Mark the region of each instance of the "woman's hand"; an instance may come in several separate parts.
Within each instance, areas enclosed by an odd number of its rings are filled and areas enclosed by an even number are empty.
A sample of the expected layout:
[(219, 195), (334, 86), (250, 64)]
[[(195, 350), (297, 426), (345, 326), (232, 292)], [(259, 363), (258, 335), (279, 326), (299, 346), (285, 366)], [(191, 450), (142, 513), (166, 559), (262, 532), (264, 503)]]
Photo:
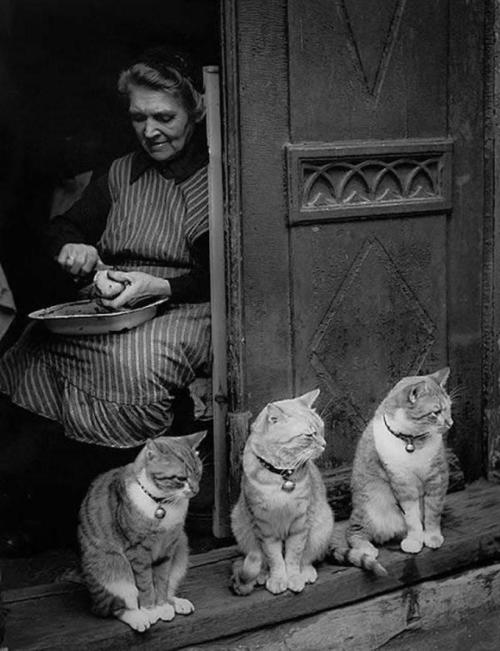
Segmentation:
[(101, 298), (102, 304), (109, 308), (116, 310), (132, 304), (141, 299), (149, 297), (169, 297), (171, 294), (171, 289), (168, 280), (156, 277), (146, 273), (133, 271), (127, 272), (115, 270), (107, 270), (108, 279), (123, 284), (123, 289), (118, 296), (112, 299)]
[(95, 273), (93, 280), (93, 284), (97, 294), (102, 299), (114, 299), (126, 288), (124, 283), (111, 280), (108, 275), (109, 268), (104, 270), (100, 270)]
[(57, 261), (65, 271), (69, 272), (72, 276), (82, 276), (89, 275), (95, 268), (99, 259), (99, 255), (97, 249), (93, 246), (80, 243), (73, 244), (69, 243), (62, 247), (57, 258)]

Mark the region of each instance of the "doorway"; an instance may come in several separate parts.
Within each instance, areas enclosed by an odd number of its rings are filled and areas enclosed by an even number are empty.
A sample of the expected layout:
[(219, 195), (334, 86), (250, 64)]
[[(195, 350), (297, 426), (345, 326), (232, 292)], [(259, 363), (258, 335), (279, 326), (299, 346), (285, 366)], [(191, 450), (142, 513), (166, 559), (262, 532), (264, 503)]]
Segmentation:
[[(112, 160), (134, 149), (136, 142), (128, 117), (116, 90), (117, 75), (133, 57), (148, 47), (165, 44), (187, 53), (198, 68), (201, 80), (203, 66), (218, 66), (220, 61), (219, 8), (217, 0), (125, 0), (117, 4), (111, 0), (76, 0), (70, 3), (60, 0), (0, 0), (0, 80), (2, 91), (0, 102), (0, 128), (2, 152), (0, 166), (0, 259), (14, 297), (19, 317), (0, 344), (3, 351), (20, 333), (30, 311), (56, 303), (66, 290), (51, 274), (40, 250), (40, 242), (51, 216), (58, 213), (54, 196), (64, 197), (67, 188), (83, 189), (77, 184), (92, 172), (106, 169)], [(211, 512), (203, 523), (203, 532), (210, 530)]]

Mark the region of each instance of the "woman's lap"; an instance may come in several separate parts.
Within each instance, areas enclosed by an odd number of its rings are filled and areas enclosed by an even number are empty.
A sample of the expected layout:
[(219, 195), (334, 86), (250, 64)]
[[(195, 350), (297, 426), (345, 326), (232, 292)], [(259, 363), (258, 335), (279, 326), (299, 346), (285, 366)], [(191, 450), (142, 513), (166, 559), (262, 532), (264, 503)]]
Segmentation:
[(171, 426), (171, 404), (176, 391), (189, 384), (203, 365), (208, 367), (210, 355), (210, 317), (208, 304), (198, 304), (174, 308), (137, 328), (124, 333), (75, 338), (55, 336), (38, 328), (30, 328), (0, 362), (0, 390), (9, 394), (15, 403), (34, 412), (62, 423), (68, 436), (85, 442), (122, 447), (136, 445), (148, 437), (161, 435)]

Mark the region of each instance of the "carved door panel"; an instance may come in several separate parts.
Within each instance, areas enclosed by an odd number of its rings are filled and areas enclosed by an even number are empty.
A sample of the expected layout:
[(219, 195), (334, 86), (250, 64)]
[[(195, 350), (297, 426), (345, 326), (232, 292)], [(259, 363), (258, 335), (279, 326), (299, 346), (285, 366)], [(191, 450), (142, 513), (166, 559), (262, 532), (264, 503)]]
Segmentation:
[[(255, 26), (259, 2), (240, 4), (242, 59), (242, 143), (245, 275), (247, 380), (250, 406), (321, 386), (320, 410), (326, 421), (329, 441), (323, 460), (324, 469), (350, 464), (357, 438), (383, 396), (401, 376), (432, 371), (448, 363), (452, 370), (450, 385), (461, 387), (461, 399), (456, 406), (452, 443), (469, 477), (477, 476), (481, 467), (481, 275), (483, 199), (482, 82), (483, 3), (478, 0), (313, 0), (274, 1), (268, 5), (271, 24), (259, 42)], [(254, 166), (245, 172), (245, 160)]]

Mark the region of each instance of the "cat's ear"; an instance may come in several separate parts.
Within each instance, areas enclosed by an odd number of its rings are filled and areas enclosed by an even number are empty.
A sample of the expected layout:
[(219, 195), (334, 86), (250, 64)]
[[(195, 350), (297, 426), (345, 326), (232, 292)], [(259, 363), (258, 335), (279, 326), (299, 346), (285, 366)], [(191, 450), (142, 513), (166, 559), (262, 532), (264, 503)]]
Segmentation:
[(151, 459), (157, 456), (159, 449), (154, 439), (149, 439), (146, 441), (145, 448), (145, 455), (147, 459)]
[(314, 390), (304, 394), (301, 396), (297, 398), (300, 402), (301, 402), (308, 408), (312, 408), (312, 406), (318, 397), (320, 393), (320, 389), (318, 388)]
[(444, 388), (448, 380), (450, 373), (450, 367), (445, 367), (441, 369), (430, 375), (430, 377), (434, 379), (440, 386)]
[(269, 403), (266, 408), (267, 418), (268, 422), (275, 423), (282, 419), (285, 415), (282, 409), (275, 403)]
[(425, 393), (425, 383), (422, 381), (409, 387), (407, 397), (410, 404), (414, 404), (418, 399), (422, 395)]
[(197, 449), (201, 442), (207, 434), (207, 430), (198, 432), (182, 437), (188, 444), (193, 450)]

